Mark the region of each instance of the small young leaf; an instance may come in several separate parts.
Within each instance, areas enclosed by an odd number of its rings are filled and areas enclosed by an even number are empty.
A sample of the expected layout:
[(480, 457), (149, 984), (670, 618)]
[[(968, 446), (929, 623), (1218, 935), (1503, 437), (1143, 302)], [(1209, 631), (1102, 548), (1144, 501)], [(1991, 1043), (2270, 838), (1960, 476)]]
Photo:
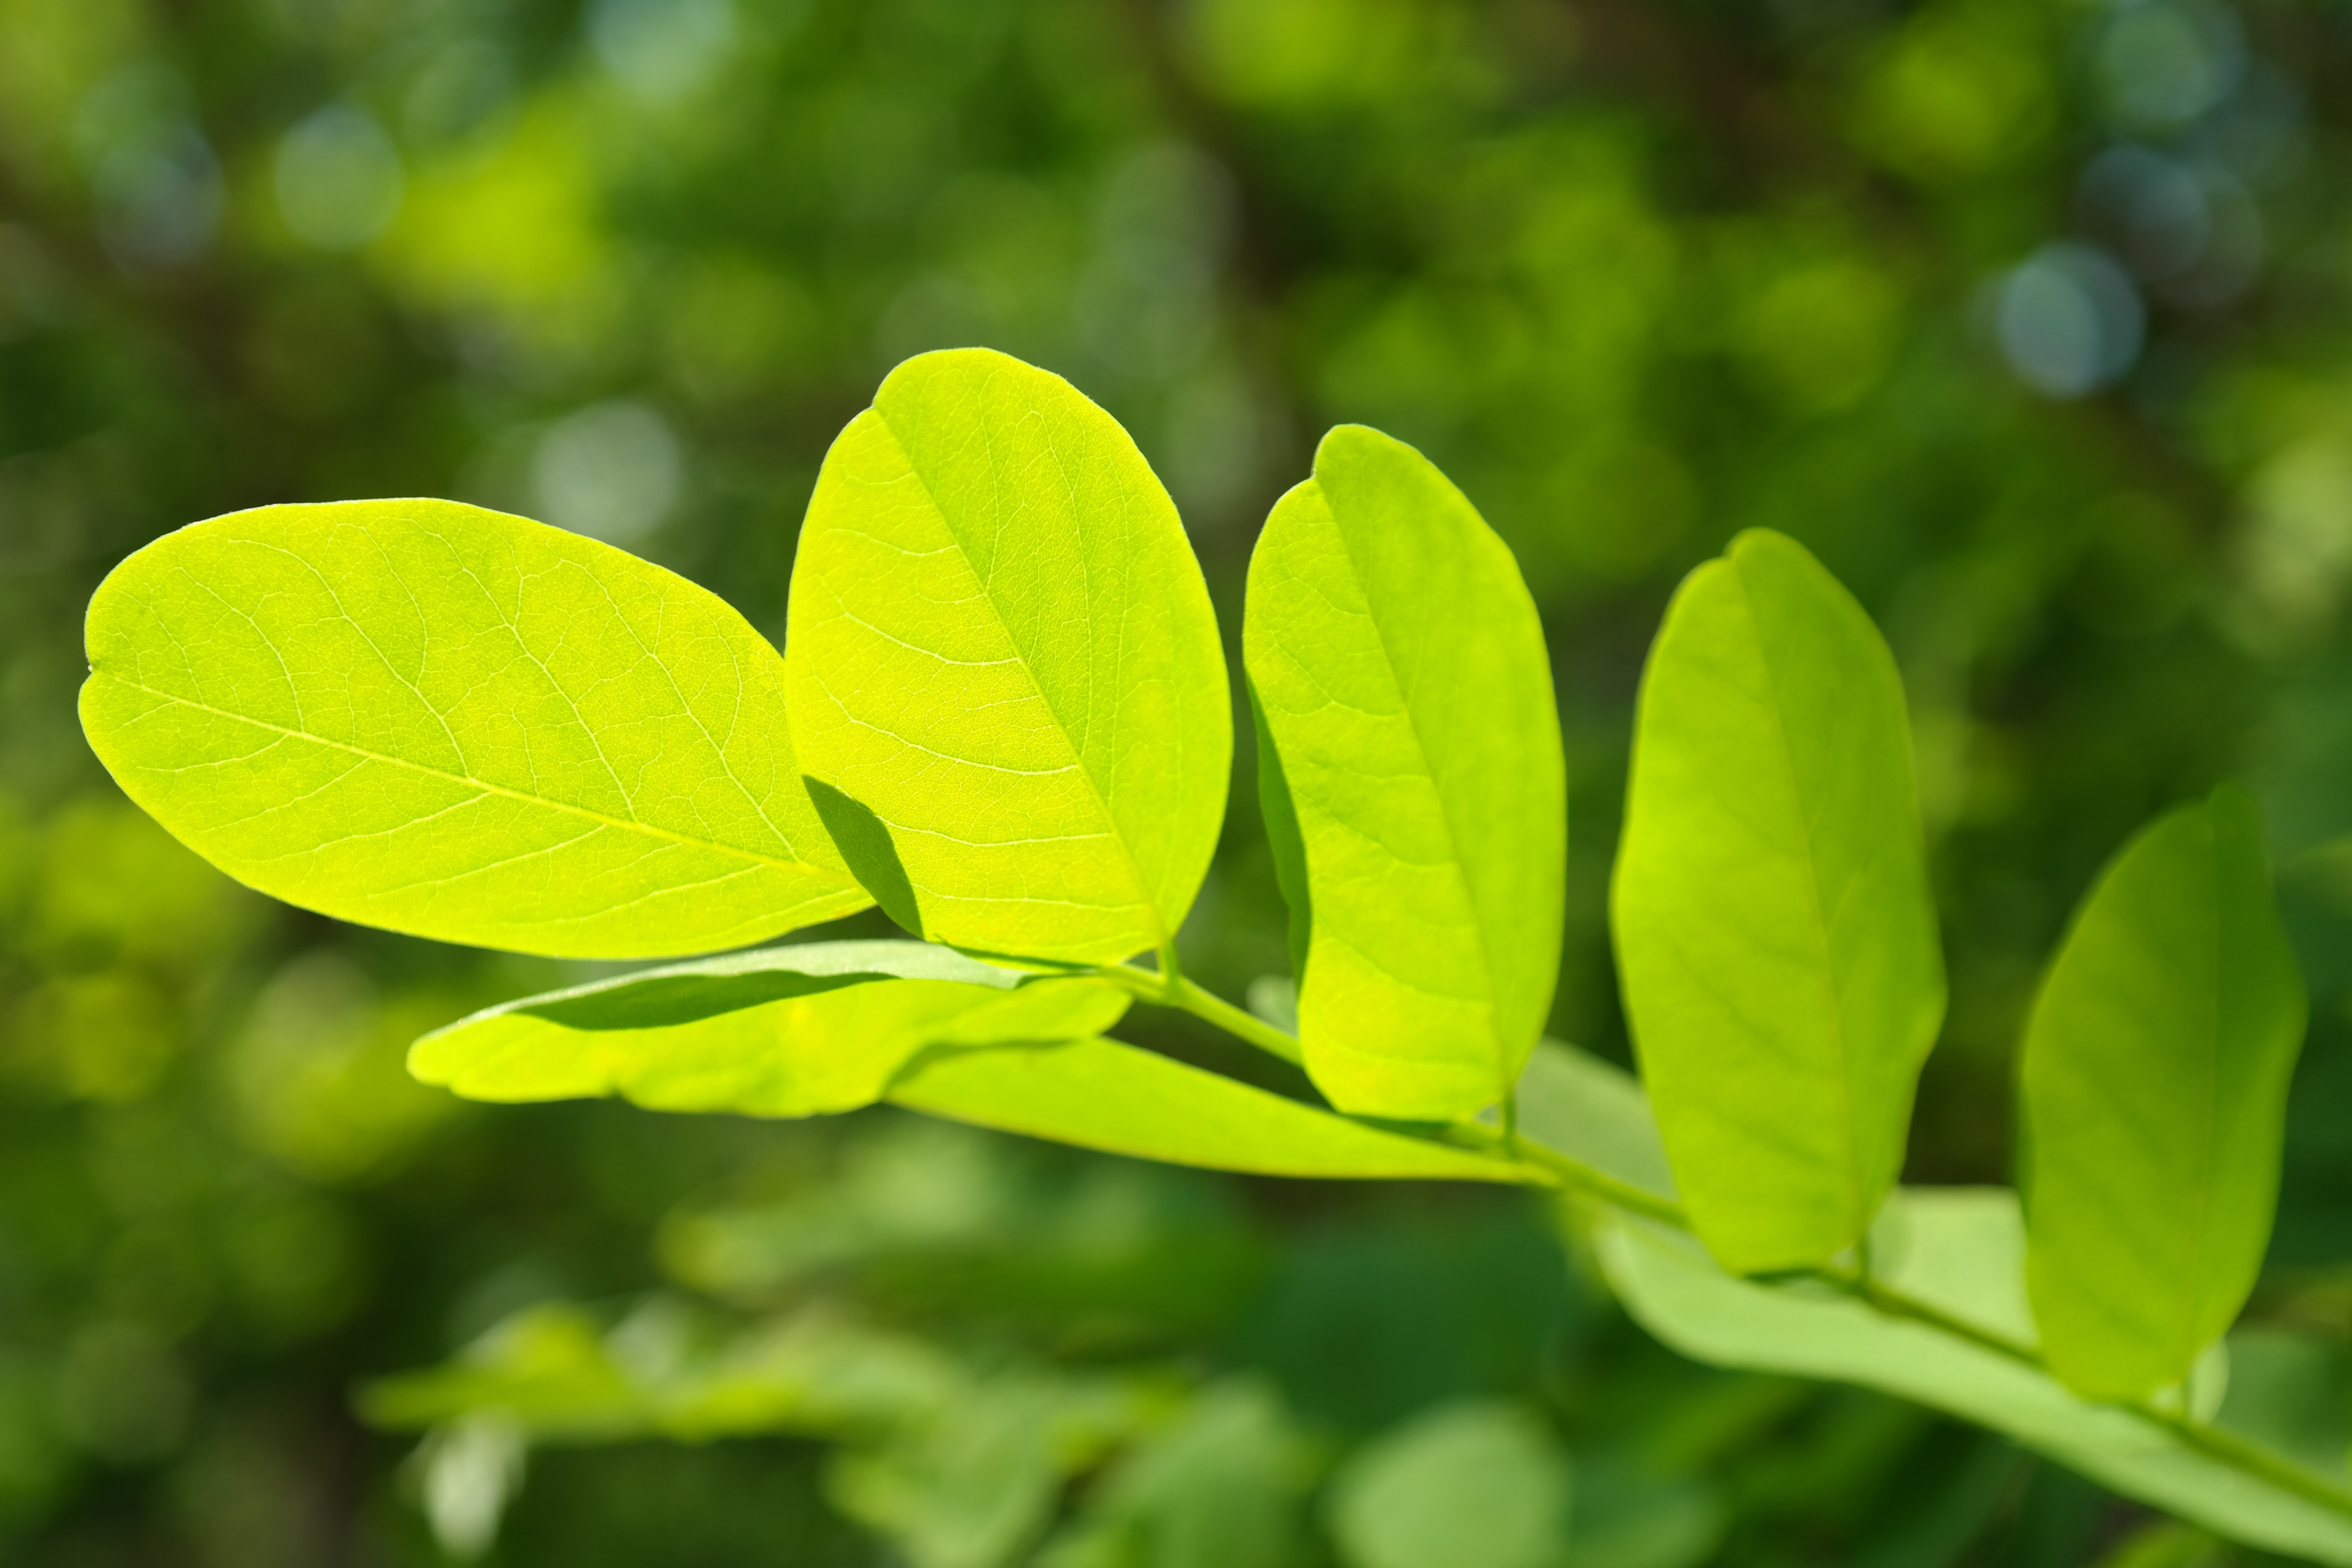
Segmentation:
[(804, 793), (786, 731), (780, 658), (733, 610), (706, 590), (614, 548), (527, 520), (441, 500), (386, 500), (263, 508), (200, 522), (158, 540), (115, 568), (90, 602), (81, 718), (93, 748), (128, 794), (175, 835), (231, 875), (278, 898), (340, 918), (444, 940), (572, 957), (655, 956), (734, 947), (860, 908), (869, 901), (844, 868)]
[(1900, 1169), (1917, 1073), (1940, 1024), (1946, 991), (1914, 793), (1911, 748), (1901, 681), (1888, 650), (1861, 607), (1799, 544), (1757, 530), (1685, 579), (1670, 606), (1644, 671), (1612, 912), (1625, 1005), (1643, 1075), (1696, 1229), (1717, 1258), (1737, 1273), (1820, 1264), (1860, 1240)]
[(919, 1062), (887, 1094), (893, 1102), (944, 1118), (1162, 1163), (1287, 1176), (1350, 1179), (1406, 1178), (1521, 1182), (1532, 1179), (1522, 1168), (1465, 1150), (1391, 1133), (1113, 1040), (1086, 1039), (1057, 1045), (958, 1053)]
[(1231, 697), (1212, 605), (1172, 503), (1124, 430), (1061, 378), (988, 350), (928, 353), (898, 367), (827, 453), (803, 528), (793, 579), (786, 664), (796, 743), (849, 862), (894, 917), (927, 938), (977, 951), (1085, 963), (1114, 961), (1169, 942), (1199, 889), (1221, 825), (1232, 750)]
[(1079, 977), (1028, 980), (937, 947), (900, 941), (795, 945), (673, 966), (496, 1006), (421, 1038), (411, 1050), (410, 1069), (419, 1079), (478, 1100), (530, 1101), (618, 1094), (649, 1109), (793, 1117), (844, 1111), (877, 1101), (895, 1073), (923, 1048), (1068, 1039), (1110, 1027), (1126, 1012), (1129, 994), (1108, 981)]
[(1412, 1120), (1458, 1119), (1500, 1100), (1540, 1035), (1556, 982), (1562, 920), (1566, 816), (1564, 766), (1548, 657), (1537, 612), (1509, 552), (1452, 483), (1413, 448), (1363, 426), (1339, 426), (1322, 440), (1311, 479), (1285, 495), (1270, 515), (1252, 557), (1244, 652), (1261, 731), (1261, 785), (1295, 922), (1307, 928), (1298, 1014), (1305, 1061), (1319, 1089), (1344, 1110)]
[(2029, 1280), (2053, 1368), (2074, 1387), (2096, 1397), (2132, 1398), (2180, 1381), (2203, 1349), (2227, 1329), (2252, 1289), (2268, 1240), (2279, 1178), (2286, 1092), (2306, 1020), (2304, 988), (2273, 899), (2257, 809), (2245, 791), (2225, 784), (2206, 802), (2173, 812), (2144, 830), (2112, 861), (2082, 907), (2050, 972), (2029, 1024), (2021, 1067)]

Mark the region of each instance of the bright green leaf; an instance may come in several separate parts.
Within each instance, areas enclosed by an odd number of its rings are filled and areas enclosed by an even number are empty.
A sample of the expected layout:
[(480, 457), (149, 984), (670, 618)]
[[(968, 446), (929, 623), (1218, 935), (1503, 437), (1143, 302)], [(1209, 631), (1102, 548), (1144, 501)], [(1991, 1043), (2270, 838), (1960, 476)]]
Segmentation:
[(869, 901), (845, 871), (803, 788), (785, 725), (781, 659), (733, 609), (701, 587), (607, 545), (517, 517), (435, 500), (268, 507), (194, 524), (150, 544), (110, 574), (89, 605), (82, 720), (94, 749), (130, 795), (179, 837), (235, 877), (274, 896), (339, 918), (450, 941), (572, 956), (653, 956), (734, 947), (857, 909)]
[(1571, 1476), (1570, 1461), (1554, 1435), (1534, 1415), (1508, 1404), (1481, 1400), (1441, 1407), (1386, 1434), (1358, 1453), (1335, 1480), (1331, 1508), (1333, 1531), (1347, 1568), (1565, 1568)]
[[(2089, 1404), (2036, 1368), (1922, 1324), (1883, 1314), (1828, 1288), (1807, 1283), (1763, 1284), (1726, 1274), (1692, 1238), (1647, 1221), (1579, 1203), (1608, 1279), (1633, 1318), (1681, 1353), (1718, 1365), (1853, 1383), (1895, 1394), (1999, 1431), (2114, 1489), (2251, 1544), (2352, 1565), (2352, 1516), (2200, 1450), (2172, 1433), (2114, 1407)], [(2035, 1331), (2023, 1285), (2024, 1225), (2014, 1194), (1993, 1189), (1910, 1189), (1895, 1192), (1874, 1233), (1874, 1264), (1881, 1282), (1974, 1326), (2031, 1348)], [(1606, 1063), (1547, 1046), (1520, 1086), (1521, 1132), (1665, 1197), (1653, 1158), (1636, 1152), (1655, 1137), (1637, 1086)], [(2210, 1351), (2190, 1389), (2192, 1415), (2230, 1425), (2245, 1419), (2237, 1401), (2219, 1402), (2226, 1359)], [(1551, 1101), (1561, 1093), (1576, 1093), (1585, 1107), (1574, 1119)], [(1555, 1054), (1575, 1057), (1575, 1071), (1537, 1071)], [(2271, 1434), (2248, 1420), (2240, 1436), (2260, 1439)], [(1592, 1084), (1614, 1077), (1616, 1090), (1595, 1096)], [(2315, 1474), (2341, 1487), (2344, 1477)]]
[(1414, 449), (1364, 426), (1339, 426), (1320, 444), (1313, 479), (1286, 494), (1268, 518), (1249, 568), (1244, 657), (1260, 724), (1262, 790), (1295, 919), (1307, 936), (1297, 1008), (1306, 1063), (1318, 1088), (1342, 1110), (1411, 1120), (1458, 1119), (1501, 1099), (1541, 1032), (1556, 981), (1562, 922), (1566, 815), (1564, 767), (1548, 656), (1537, 611), (1510, 553), (1458, 489)]
[(1518, 1167), (1465, 1150), (1392, 1133), (1116, 1041), (1086, 1038), (1061, 1045), (956, 1053), (921, 1063), (890, 1089), (891, 1101), (935, 1115), (1107, 1152), (1180, 1164), (1298, 1177), (1457, 1179), (1515, 1182), (1529, 1179)]
[(2304, 988), (2273, 899), (2257, 809), (2243, 790), (2224, 785), (2208, 802), (2172, 812), (2143, 831), (2110, 864), (2079, 911), (2045, 983), (2029, 1024), (2021, 1068), (2029, 1284), (2052, 1363), (2067, 1383), (2096, 1397), (2134, 1398), (2180, 1380), (2203, 1349), (2228, 1328), (2252, 1287), (2268, 1240), (2279, 1179), (2286, 1093), (2306, 1020)]
[(925, 353), (899, 366), (828, 452), (803, 528), (793, 580), (786, 665), (795, 740), (817, 800), (851, 864), (893, 917), (927, 938), (977, 951), (1085, 963), (1114, 961), (1169, 942), (1200, 887), (1221, 826), (1231, 757), (1231, 697), (1212, 605), (1172, 503), (1124, 430), (1061, 378), (988, 350)]
[(1860, 605), (1798, 544), (1757, 530), (1685, 579), (1669, 608), (1643, 676), (1612, 911), (1624, 1000), (1644, 1078), (1694, 1225), (1719, 1260), (1739, 1273), (1822, 1263), (1862, 1237), (1900, 1169), (1918, 1070), (1941, 1022), (1946, 991), (1914, 793), (1911, 746), (1901, 680), (1887, 648)]
[(648, 1109), (794, 1117), (849, 1110), (877, 1101), (896, 1072), (922, 1049), (1067, 1039), (1109, 1028), (1125, 1012), (1130, 994), (1109, 981), (1081, 977), (1029, 979), (920, 942), (866, 942), (788, 946), (676, 965), (495, 1006), (418, 1040), (409, 1064), (416, 1077), (477, 1100), (530, 1101), (618, 1094)]

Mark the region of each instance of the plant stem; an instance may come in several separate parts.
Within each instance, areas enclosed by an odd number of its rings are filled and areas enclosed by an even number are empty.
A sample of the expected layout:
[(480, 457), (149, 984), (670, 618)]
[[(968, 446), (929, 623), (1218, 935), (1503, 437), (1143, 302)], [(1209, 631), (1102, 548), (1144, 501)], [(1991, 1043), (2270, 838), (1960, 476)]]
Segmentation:
[(1297, 1039), (1189, 981), (1176, 965), (1171, 947), (1160, 950), (1161, 970), (1156, 973), (1127, 964), (1106, 965), (1094, 972), (1124, 986), (1146, 1003), (1188, 1012), (1245, 1042), (1294, 1065), (1303, 1065), (1303, 1055)]
[[(1624, 1213), (1686, 1232), (1693, 1229), (1685, 1211), (1670, 1199), (1517, 1134), (1514, 1103), (1507, 1101), (1503, 1131), (1473, 1122), (1458, 1123), (1435, 1135), (1393, 1127), (1389, 1131), (1432, 1142), (1475, 1147), (1542, 1173), (1543, 1184), (1603, 1203)], [(2199, 1422), (2143, 1399), (2108, 1405), (2162, 1430), (2214, 1460), (2331, 1511), (2352, 1518), (2352, 1490), (2331, 1483), (2281, 1455), (2224, 1428)], [(1096, 972), (1129, 988), (1142, 1001), (1187, 1012), (1288, 1062), (1303, 1062), (1298, 1040), (1193, 984), (1177, 968), (1172, 952), (1162, 949), (1159, 973), (1124, 964), (1107, 966)], [(1808, 1272), (1884, 1316), (1907, 1321), (2050, 1376), (2047, 1361), (2031, 1345), (1979, 1326), (1885, 1283), (1867, 1266), (1849, 1271), (1823, 1268)]]
[(1245, 1010), (1222, 999), (1178, 974), (1169, 987), (1165, 1004), (1187, 1011), (1256, 1047), (1295, 1065), (1303, 1065), (1303, 1052), (1296, 1037), (1276, 1028)]

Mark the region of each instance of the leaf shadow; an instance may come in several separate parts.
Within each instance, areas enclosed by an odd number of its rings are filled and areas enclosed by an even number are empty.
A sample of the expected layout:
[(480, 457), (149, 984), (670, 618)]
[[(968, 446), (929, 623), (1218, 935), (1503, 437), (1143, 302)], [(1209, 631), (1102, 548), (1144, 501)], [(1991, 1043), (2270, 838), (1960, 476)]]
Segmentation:
[(919, 909), (911, 882), (885, 823), (870, 808), (829, 784), (803, 774), (803, 782), (820, 818), (842, 855), (848, 868), (889, 919), (914, 936), (929, 940), (923, 931)]

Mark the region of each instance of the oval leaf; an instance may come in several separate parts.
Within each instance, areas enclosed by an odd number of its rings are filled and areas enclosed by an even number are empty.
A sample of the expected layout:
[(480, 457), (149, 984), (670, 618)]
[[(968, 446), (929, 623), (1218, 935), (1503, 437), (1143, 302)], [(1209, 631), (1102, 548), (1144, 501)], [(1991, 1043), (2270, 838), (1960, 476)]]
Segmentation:
[(2306, 1020), (2305, 991), (2273, 899), (2257, 809), (2244, 790), (2224, 785), (2208, 802), (2173, 812), (2144, 830), (2112, 861), (2082, 907), (2043, 986), (2028, 1026), (2021, 1072), (2030, 1290), (2053, 1367), (2073, 1386), (2099, 1397), (2133, 1398), (2179, 1382), (2234, 1319), (2252, 1286), (2268, 1241), (2279, 1177), (2286, 1093)]
[(833, 848), (803, 787), (785, 727), (780, 658), (730, 606), (684, 579), (611, 547), (531, 521), (441, 500), (386, 500), (263, 508), (200, 522), (158, 540), (115, 568), (90, 602), (82, 720), (93, 748), (129, 795), (196, 851), (251, 887), (333, 917), (443, 940), (567, 956), (654, 956), (738, 946), (868, 903)]
[(791, 1117), (838, 1112), (875, 1102), (898, 1069), (923, 1049), (1066, 1039), (1109, 1028), (1125, 1014), (1130, 994), (1108, 981), (1080, 977), (1028, 979), (938, 947), (907, 942), (856, 942), (791, 946), (680, 964), (513, 1002), (480, 1012), (416, 1041), (408, 1062), (415, 1077), (471, 1099), (511, 1102), (619, 1095), (649, 1109)]
[(1757, 530), (1685, 579), (1671, 605), (1644, 670), (1612, 911), (1624, 1002), (1645, 1081), (1695, 1227), (1725, 1267), (1745, 1273), (1821, 1264), (1861, 1239), (1899, 1171), (1917, 1074), (1940, 1023), (1946, 990), (1914, 791), (1912, 753), (1902, 684), (1889, 651), (1860, 605), (1797, 543)]
[(1082, 963), (1110, 962), (1168, 943), (1200, 887), (1221, 823), (1232, 747), (1230, 695), (1213, 610), (1173, 505), (1124, 429), (1060, 378), (990, 350), (923, 354), (898, 367), (827, 453), (803, 528), (793, 580), (786, 664), (796, 741), (820, 805), (852, 866), (896, 920), (927, 938), (980, 951)]
[(1323, 1093), (1342, 1110), (1402, 1119), (1448, 1121), (1500, 1100), (1541, 1034), (1556, 980), (1562, 925), (1566, 815), (1564, 766), (1548, 657), (1537, 612), (1510, 553), (1458, 489), (1413, 448), (1360, 426), (1334, 428), (1318, 449), (1314, 478), (1284, 496), (1266, 521), (1249, 569), (1244, 659), (1259, 716), (1261, 784), (1295, 921), (1306, 937), (1297, 1009), (1306, 1065)]
[(919, 1064), (887, 1095), (893, 1102), (950, 1120), (1162, 1163), (1296, 1177), (1457, 1179), (1517, 1183), (1537, 1179), (1522, 1167), (1445, 1145), (1392, 1133), (1113, 1040), (1082, 1039), (1061, 1045), (1009, 1047), (949, 1055)]

